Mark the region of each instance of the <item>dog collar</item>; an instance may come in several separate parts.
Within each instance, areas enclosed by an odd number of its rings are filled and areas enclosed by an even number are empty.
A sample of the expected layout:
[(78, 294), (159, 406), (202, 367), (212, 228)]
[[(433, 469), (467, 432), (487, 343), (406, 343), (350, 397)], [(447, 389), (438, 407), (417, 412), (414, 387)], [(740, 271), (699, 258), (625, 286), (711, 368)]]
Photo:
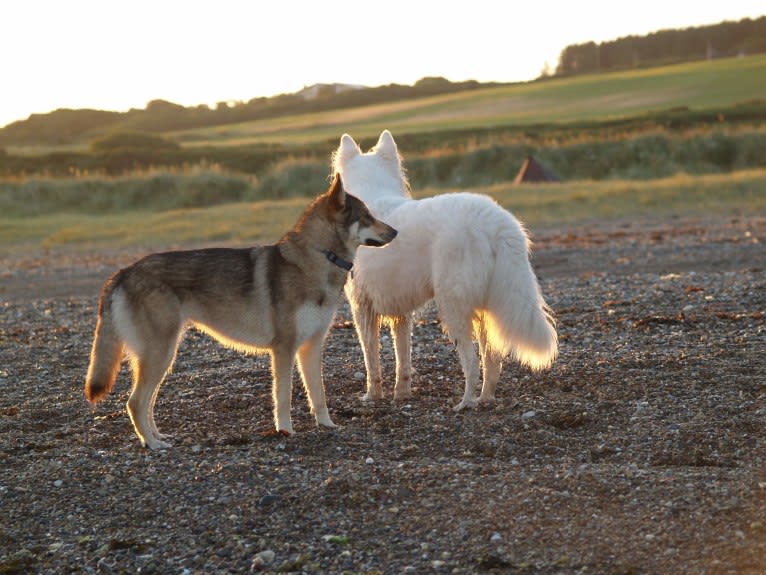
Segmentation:
[(351, 271), (353, 266), (353, 262), (344, 259), (339, 256), (333, 252), (329, 250), (319, 250), (324, 254), (328, 261), (343, 269), (347, 271)]

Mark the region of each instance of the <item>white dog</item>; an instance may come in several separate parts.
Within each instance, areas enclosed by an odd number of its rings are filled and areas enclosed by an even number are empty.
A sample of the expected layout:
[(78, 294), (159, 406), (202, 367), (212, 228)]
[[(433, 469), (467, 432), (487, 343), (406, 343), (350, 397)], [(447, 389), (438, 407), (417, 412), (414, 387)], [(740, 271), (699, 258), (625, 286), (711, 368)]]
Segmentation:
[[(358, 249), (353, 278), (346, 283), (346, 293), (351, 303), (356, 328), (362, 344), (367, 374), (366, 400), (382, 399), (382, 379), (379, 355), (379, 331), (384, 320), (392, 329), (396, 357), (396, 379), (393, 398), (399, 399), (411, 396), (411, 350), (412, 312), (434, 298), (443, 328), (456, 345), (466, 381), (464, 395), (456, 410), (493, 400), (504, 357), (510, 356), (534, 370), (548, 368), (557, 356), (558, 340), (552, 316), (543, 298), (528, 257), (530, 242), (522, 225), (508, 212), (487, 196), (472, 193), (450, 193), (419, 200), (412, 199), (396, 144), (388, 130), (382, 132), (376, 146), (365, 154), (348, 134), (344, 134), (333, 159), (334, 170), (340, 174), (348, 191), (364, 201), (375, 217), (383, 219), (399, 231), (398, 239), (384, 250)], [(480, 397), (476, 398), (479, 379), (479, 361), (473, 343), (478, 340), (482, 363), (483, 381)]]

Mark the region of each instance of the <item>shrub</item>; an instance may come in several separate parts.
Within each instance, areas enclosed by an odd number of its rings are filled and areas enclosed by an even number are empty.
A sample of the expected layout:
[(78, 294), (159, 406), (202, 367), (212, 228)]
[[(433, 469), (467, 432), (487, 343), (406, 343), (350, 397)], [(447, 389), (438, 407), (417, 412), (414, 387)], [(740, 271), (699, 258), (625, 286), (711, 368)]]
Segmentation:
[(327, 190), (329, 182), (328, 178), (329, 168), (326, 161), (320, 161), (308, 159), (297, 159), (289, 158), (274, 166), (267, 174), (260, 178), (257, 187), (257, 199), (280, 199), (294, 197), (312, 197)]
[(138, 132), (118, 132), (106, 136), (93, 141), (91, 144), (91, 151), (99, 153), (132, 152), (164, 152), (177, 151), (181, 149), (180, 144), (155, 135)]

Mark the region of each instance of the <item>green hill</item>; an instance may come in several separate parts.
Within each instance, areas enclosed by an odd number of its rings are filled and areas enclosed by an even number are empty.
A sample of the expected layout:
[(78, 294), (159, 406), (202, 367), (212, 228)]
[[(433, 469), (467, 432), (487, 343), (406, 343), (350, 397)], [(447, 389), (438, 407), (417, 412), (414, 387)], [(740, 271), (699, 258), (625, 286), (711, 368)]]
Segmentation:
[(766, 54), (749, 57), (697, 62), (639, 70), (564, 78), (465, 91), (458, 93), (362, 107), (175, 132), (169, 135), (186, 145), (236, 145), (279, 142), (295, 144), (335, 139), (345, 131), (359, 137), (372, 137), (386, 127), (396, 134), (435, 132), (504, 126), (509, 127), (541, 126), (554, 127), (574, 127), (585, 122), (609, 122), (671, 110), (714, 111), (766, 96)]
[[(766, 93), (766, 54), (619, 72), (566, 77), (509, 85), (453, 84), (445, 81), (420, 82), (412, 87), (369, 89), (376, 94), (371, 104), (339, 106), (335, 100), (332, 109), (285, 115), (289, 102), (297, 109), (322, 108), (319, 104), (305, 103), (297, 94), (257, 100), (265, 107), (262, 118), (236, 123), (237, 114), (246, 115), (244, 110), (233, 109), (226, 113), (226, 123), (220, 123), (220, 113), (202, 108), (192, 109), (161, 101), (151, 102), (146, 109), (120, 114), (87, 110), (61, 110), (14, 123), (0, 130), (0, 144), (13, 153), (23, 149), (24, 153), (51, 152), (62, 146), (68, 151), (85, 149), (91, 141), (114, 132), (143, 130), (163, 134), (187, 146), (237, 146), (268, 143), (293, 145), (332, 140), (345, 131), (360, 137), (372, 136), (384, 128), (403, 134), (496, 127), (523, 127), (532, 125), (577, 127), (584, 122), (607, 122), (682, 108), (694, 111), (718, 111), (746, 101), (764, 97)], [(190, 121), (189, 114), (205, 126), (178, 130), (178, 126)], [(357, 98), (348, 102), (360, 101), (360, 95), (349, 91), (326, 98)], [(296, 108), (296, 98), (305, 104)]]

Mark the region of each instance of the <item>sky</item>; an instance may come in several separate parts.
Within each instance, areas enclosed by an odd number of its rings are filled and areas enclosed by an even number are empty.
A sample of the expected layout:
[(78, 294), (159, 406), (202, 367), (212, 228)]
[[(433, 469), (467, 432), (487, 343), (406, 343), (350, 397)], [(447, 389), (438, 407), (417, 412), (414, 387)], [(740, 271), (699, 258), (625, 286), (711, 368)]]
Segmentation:
[(88, 108), (119, 111), (145, 107), (150, 100), (162, 99), (186, 106), (234, 101), (294, 92), (316, 83), (343, 83), (374, 86), (396, 83), (409, 85), (426, 76), (442, 76), (452, 81), (513, 82), (538, 78), (546, 63), (554, 69), (565, 46), (591, 41), (599, 42), (671, 28), (682, 28), (766, 15), (765, 0), (730, 0), (617, 2), (613, 0), (541, 0), (522, 2), (503, 0), (448, 2), (417, 0), (313, 0), (212, 0), (9, 0), (0, 3), (0, 127), (35, 113), (46, 113), (59, 108)]

